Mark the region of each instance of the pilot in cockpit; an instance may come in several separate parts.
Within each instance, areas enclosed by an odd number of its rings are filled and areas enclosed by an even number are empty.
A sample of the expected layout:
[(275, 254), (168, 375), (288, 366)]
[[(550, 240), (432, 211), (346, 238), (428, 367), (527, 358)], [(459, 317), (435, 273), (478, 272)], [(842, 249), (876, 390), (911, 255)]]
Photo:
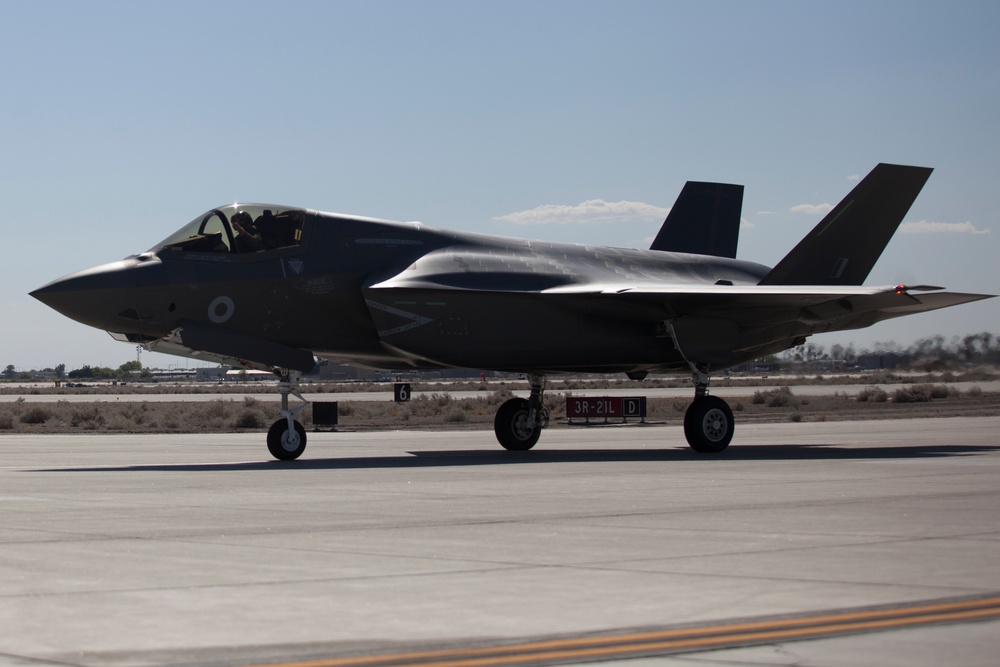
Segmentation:
[(265, 245), (260, 236), (257, 232), (252, 218), (246, 211), (239, 211), (233, 215), (231, 222), (234, 230), (237, 234), (234, 239), (238, 253), (249, 253), (261, 251), (265, 249)]

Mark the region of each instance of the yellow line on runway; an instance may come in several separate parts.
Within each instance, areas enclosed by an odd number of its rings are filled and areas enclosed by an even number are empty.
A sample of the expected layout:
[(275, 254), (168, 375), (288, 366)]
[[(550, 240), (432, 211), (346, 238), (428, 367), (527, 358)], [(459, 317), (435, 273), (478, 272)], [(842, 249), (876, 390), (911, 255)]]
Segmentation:
[(813, 639), (844, 634), (851, 634), (932, 624), (1000, 618), (1000, 595), (977, 599), (931, 603), (865, 611), (838, 612), (819, 615), (632, 633), (548, 640), (516, 644), (448, 649), (277, 663), (253, 667), (401, 667), (411, 665), (426, 667), (483, 667), (517, 665), (553, 664), (570, 660), (623, 658), (764, 643), (783, 640)]

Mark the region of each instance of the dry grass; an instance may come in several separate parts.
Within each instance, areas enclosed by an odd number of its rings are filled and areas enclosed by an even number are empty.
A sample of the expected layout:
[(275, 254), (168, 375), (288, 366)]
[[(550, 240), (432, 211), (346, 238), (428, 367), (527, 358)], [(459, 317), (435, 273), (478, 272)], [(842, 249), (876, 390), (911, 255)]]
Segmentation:
[[(984, 366), (939, 372), (867, 371), (860, 374), (833, 373), (822, 375), (802, 373), (769, 377), (733, 375), (714, 375), (712, 385), (718, 387), (775, 387), (803, 385), (856, 385), (861, 377), (866, 384), (924, 384), (990, 381), (1000, 379), (1000, 369)], [(103, 396), (144, 394), (153, 395), (182, 394), (266, 394), (274, 392), (274, 380), (257, 382), (185, 383), (121, 382), (115, 385), (99, 382), (87, 382), (77, 387), (34, 386), (27, 390), (16, 384), (0, 383), (0, 395), (50, 395), (69, 394)], [(669, 388), (690, 387), (690, 376), (680, 374), (671, 376), (654, 376), (643, 380), (640, 385), (623, 377), (607, 376), (553, 376), (548, 379), (548, 391), (558, 393), (582, 389), (619, 388)], [(390, 382), (359, 382), (330, 383), (310, 382), (303, 385), (303, 391), (310, 393), (383, 392), (392, 387)], [(480, 390), (485, 387), (479, 380), (459, 381), (440, 381), (416, 379), (409, 381), (414, 392)], [(506, 381), (490, 380), (489, 388), (512, 386), (522, 390), (526, 385), (525, 381), (512, 378)]]
[[(0, 433), (184, 433), (265, 431), (278, 417), (277, 405), (248, 397), (230, 400), (160, 402), (101, 400), (85, 403), (74, 402), (34, 403), (22, 399), (0, 403)], [(798, 397), (790, 387), (762, 391), (728, 400), (740, 423), (794, 421), (820, 421), (988, 415), (1000, 415), (1000, 395), (974, 388), (962, 394), (944, 385), (919, 385), (893, 393), (889, 401), (874, 391), (863, 391), (856, 398), (839, 393), (829, 396)], [(436, 429), (490, 429), (498, 406), (511, 396), (509, 389), (503, 388), (483, 397), (456, 399), (446, 393), (423, 395), (405, 404), (386, 401), (339, 401), (339, 428), (347, 430)], [(680, 424), (690, 401), (676, 398), (648, 398), (647, 423)], [(565, 394), (547, 391), (546, 400), (553, 428), (566, 425)], [(312, 423), (311, 408), (304, 409), (297, 418), (309, 427)]]
[(177, 402), (150, 403), (144, 402), (99, 401), (84, 403), (60, 401), (55, 403), (35, 404), (21, 400), (0, 404), (0, 432), (66, 433), (81, 432), (113, 433), (174, 432), (229, 432), (265, 429), (274, 419), (273, 406), (249, 397), (239, 401)]

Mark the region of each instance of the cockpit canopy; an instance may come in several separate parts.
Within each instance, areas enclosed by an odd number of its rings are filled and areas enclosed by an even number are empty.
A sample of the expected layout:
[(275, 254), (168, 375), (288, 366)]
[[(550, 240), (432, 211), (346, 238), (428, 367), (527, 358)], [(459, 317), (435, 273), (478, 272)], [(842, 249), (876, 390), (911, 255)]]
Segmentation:
[(300, 245), (306, 213), (303, 209), (256, 204), (234, 204), (213, 209), (199, 216), (172, 235), (152, 248), (151, 253), (163, 250), (208, 253), (249, 254)]

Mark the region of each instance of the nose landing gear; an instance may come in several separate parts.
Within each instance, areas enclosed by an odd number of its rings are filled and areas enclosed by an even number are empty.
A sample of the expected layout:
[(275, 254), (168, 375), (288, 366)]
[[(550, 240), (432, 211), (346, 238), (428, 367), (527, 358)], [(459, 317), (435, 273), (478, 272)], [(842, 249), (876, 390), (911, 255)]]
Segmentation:
[[(304, 399), (298, 389), (298, 377), (285, 372), (280, 377), (278, 388), (281, 395), (281, 418), (272, 424), (267, 435), (267, 444), (269, 452), (277, 459), (287, 461), (296, 459), (304, 452), (306, 445), (306, 433), (304, 427), (294, 418), (297, 413), (309, 405), (308, 401)], [(289, 394), (293, 395), (303, 403), (289, 409)]]

